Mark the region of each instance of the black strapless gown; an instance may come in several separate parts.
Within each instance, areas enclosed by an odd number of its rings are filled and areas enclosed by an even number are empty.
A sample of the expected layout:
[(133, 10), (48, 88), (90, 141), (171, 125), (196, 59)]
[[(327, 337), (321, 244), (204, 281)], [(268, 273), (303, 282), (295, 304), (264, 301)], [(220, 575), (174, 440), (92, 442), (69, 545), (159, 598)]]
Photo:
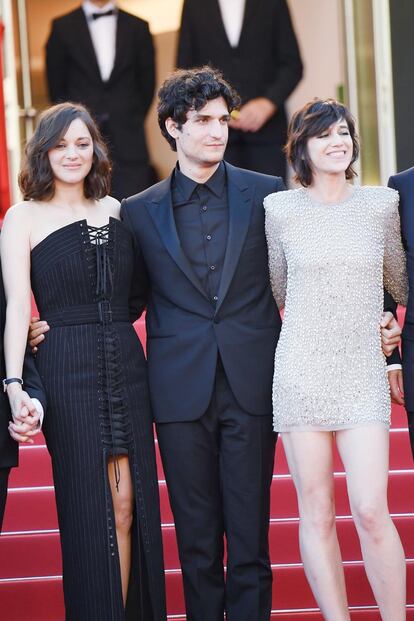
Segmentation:
[[(66, 617), (67, 621), (120, 621), (127, 620), (164, 621), (166, 617), (159, 501), (152, 423), (147, 384), (146, 363), (141, 344), (130, 321), (128, 301), (133, 276), (134, 250), (132, 235), (119, 220), (111, 218), (108, 225), (98, 228), (89, 226), (85, 220), (72, 223), (52, 233), (32, 250), (31, 282), (40, 316), (49, 323), (50, 329), (37, 354), (36, 363), (47, 393), (48, 407), (44, 424), (44, 431), (52, 462), (61, 540)], [(126, 616), (123, 606), (118, 553), (112, 499), (107, 473), (108, 456), (128, 453), (135, 494), (132, 569)], [(116, 478), (120, 478), (115, 459)]]

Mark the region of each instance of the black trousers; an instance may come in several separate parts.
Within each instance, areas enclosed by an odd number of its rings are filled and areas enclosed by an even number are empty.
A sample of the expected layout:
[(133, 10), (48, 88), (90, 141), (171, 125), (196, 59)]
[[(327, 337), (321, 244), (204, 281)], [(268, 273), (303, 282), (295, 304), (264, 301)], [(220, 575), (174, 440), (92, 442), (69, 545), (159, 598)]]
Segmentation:
[(282, 143), (269, 144), (253, 143), (243, 139), (243, 136), (239, 136), (228, 144), (225, 154), (225, 160), (235, 166), (262, 173), (281, 177), (286, 180), (287, 166)]
[[(157, 434), (174, 517), (183, 576), (187, 621), (223, 621), (225, 611), (227, 621), (266, 621), (270, 619), (272, 591), (272, 575), (269, 558), (268, 537), (270, 510), (270, 490), (272, 478), (276, 435), (272, 430), (272, 416), (253, 416), (242, 410), (232, 392), (222, 366), (219, 361), (211, 402), (205, 414), (197, 421), (157, 424)], [(223, 562), (225, 537), (227, 546), (227, 572), (225, 577)]]
[(2, 527), (7, 496), (8, 480), (10, 472), (10, 468), (0, 468), (0, 533), (2, 529)]

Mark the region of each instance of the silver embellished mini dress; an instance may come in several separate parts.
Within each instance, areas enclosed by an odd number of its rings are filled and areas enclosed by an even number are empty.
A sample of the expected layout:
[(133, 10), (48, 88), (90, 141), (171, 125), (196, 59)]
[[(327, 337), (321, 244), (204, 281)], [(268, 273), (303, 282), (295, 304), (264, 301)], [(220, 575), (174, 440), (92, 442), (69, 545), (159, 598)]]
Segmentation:
[(338, 430), (374, 423), (390, 425), (390, 397), (384, 356), (382, 352), (379, 326), (383, 310), (383, 285), (400, 304), (406, 305), (408, 289), (404, 252), (401, 241), (397, 191), (384, 187), (357, 187), (346, 201), (332, 205), (314, 203), (304, 188), (269, 195), (264, 200), (271, 286), (279, 309), (284, 308), (283, 325), (276, 350), (273, 389), (274, 430), (278, 431), (309, 430)]

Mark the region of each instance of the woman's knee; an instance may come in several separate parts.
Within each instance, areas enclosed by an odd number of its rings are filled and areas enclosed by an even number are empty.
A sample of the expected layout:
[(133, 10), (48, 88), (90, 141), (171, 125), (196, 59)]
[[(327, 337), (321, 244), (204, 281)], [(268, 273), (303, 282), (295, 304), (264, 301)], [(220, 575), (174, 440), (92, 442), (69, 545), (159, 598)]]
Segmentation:
[(127, 532), (131, 530), (133, 518), (133, 498), (130, 494), (116, 493), (116, 494), (113, 500), (114, 504), (115, 524), (118, 531)]
[(330, 493), (325, 494), (318, 492), (308, 493), (302, 500), (300, 510), (300, 516), (301, 526), (316, 532), (323, 537), (330, 535), (335, 526), (335, 512), (334, 501)]
[(360, 532), (368, 534), (375, 537), (380, 537), (384, 529), (391, 520), (387, 507), (382, 503), (371, 502), (363, 500), (352, 504), (352, 512), (356, 526)]

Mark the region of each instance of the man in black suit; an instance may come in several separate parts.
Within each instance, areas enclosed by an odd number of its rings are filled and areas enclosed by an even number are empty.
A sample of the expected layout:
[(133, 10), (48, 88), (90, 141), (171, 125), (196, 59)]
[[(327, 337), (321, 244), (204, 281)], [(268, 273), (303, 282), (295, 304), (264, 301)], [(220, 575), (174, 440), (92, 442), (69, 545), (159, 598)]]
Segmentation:
[[(228, 621), (262, 621), (270, 619), (272, 574), (268, 549), (269, 508), (276, 434), (272, 430), (271, 392), (274, 354), (281, 321), (269, 284), (263, 201), (265, 195), (285, 188), (282, 179), (239, 169), (222, 161), (227, 140), (230, 112), (238, 106), (238, 96), (216, 70), (205, 68), (175, 73), (160, 90), (159, 121), (162, 133), (178, 155), (178, 164), (169, 178), (122, 203), (121, 216), (135, 237), (139, 251), (136, 275), (147, 269), (150, 287), (147, 309), (147, 346), (150, 392), (162, 458), (175, 522), (185, 590), (187, 617), (193, 621), (223, 621), (224, 610)], [(227, 572), (225, 581), (223, 563), (223, 536), (227, 542)]]
[[(31, 354), (27, 352), (24, 364), (23, 377), (28, 394), (20, 391), (16, 405), (18, 415), (12, 423), (8, 396), (2, 389), (0, 393), (0, 533), (2, 526), (7, 495), (8, 480), (11, 467), (18, 466), (18, 441), (30, 442), (33, 435), (37, 432), (40, 416), (43, 412), (46, 402), (44, 391)], [(6, 316), (6, 303), (2, 275), (0, 266), (0, 334), (3, 335)], [(2, 379), (6, 377), (3, 347), (3, 338), (0, 338), (0, 371)], [(9, 434), (9, 425), (12, 426)], [(33, 400), (29, 398), (29, 393)]]
[(402, 237), (407, 259), (407, 269), (409, 281), (409, 296), (406, 311), (404, 326), (402, 333), (402, 359), (404, 403), (407, 411), (411, 447), (414, 458), (414, 333), (414, 167), (390, 177), (388, 185), (399, 192), (400, 199), (399, 203)]
[(177, 66), (185, 68), (199, 66), (209, 63), (222, 70), (225, 77), (235, 87), (242, 97), (242, 107), (230, 124), (229, 141), (225, 156), (226, 160), (237, 166), (284, 177), (286, 173), (286, 161), (282, 150), (286, 140), (287, 123), (284, 103), (302, 77), (302, 63), (286, 0), (235, 0), (231, 2), (224, 0), (184, 0), (178, 49)]
[(111, 194), (119, 199), (145, 189), (154, 182), (153, 172), (150, 166), (144, 130), (144, 121), (153, 97), (155, 82), (155, 68), (153, 43), (147, 22), (116, 8), (115, 3), (104, 0), (86, 0), (81, 7), (53, 21), (50, 35), (46, 47), (46, 65), (50, 99), (55, 103), (68, 100), (82, 103), (88, 107), (94, 115), (104, 136), (108, 142), (113, 163), (113, 172)]

